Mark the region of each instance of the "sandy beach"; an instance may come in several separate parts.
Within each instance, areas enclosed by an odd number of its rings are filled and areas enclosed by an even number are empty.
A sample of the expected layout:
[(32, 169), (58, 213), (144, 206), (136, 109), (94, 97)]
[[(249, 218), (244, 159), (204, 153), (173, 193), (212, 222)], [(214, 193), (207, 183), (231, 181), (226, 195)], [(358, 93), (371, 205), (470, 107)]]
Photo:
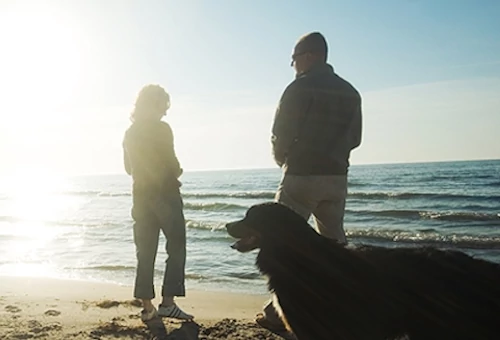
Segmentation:
[(141, 308), (131, 297), (133, 288), (119, 285), (84, 281), (20, 277), (0, 277), (0, 339), (144, 339), (273, 339), (281, 339), (258, 326), (253, 322), (254, 315), (259, 312), (267, 296), (201, 291), (187, 291), (188, 296), (177, 300), (180, 306), (190, 313), (195, 315), (195, 322), (187, 323), (158, 319), (153, 320), (146, 325), (139, 318)]

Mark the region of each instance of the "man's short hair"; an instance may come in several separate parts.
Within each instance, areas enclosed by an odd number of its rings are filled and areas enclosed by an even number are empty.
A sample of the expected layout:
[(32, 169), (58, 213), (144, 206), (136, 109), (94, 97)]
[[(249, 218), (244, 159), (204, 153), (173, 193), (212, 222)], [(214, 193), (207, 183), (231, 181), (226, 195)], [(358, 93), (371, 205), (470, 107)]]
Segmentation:
[(294, 54), (301, 53), (306, 53), (308, 52), (318, 54), (324, 56), (324, 61), (326, 62), (328, 54), (328, 48), (326, 40), (322, 34), (318, 32), (313, 32), (304, 35), (300, 37), (295, 46)]

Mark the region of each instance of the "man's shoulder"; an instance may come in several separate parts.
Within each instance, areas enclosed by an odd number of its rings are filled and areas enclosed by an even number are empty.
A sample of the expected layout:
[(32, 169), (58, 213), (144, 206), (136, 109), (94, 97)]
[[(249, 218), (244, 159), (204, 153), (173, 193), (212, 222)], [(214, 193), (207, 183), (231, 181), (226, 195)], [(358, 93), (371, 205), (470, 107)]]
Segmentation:
[(300, 88), (306, 84), (305, 79), (301, 77), (299, 77), (295, 79), (288, 84), (285, 89), (285, 92), (289, 91), (293, 91), (299, 88)]
[(336, 83), (341, 87), (347, 92), (354, 96), (359, 97), (360, 97), (360, 93), (359, 92), (352, 83), (348, 81), (339, 75), (335, 73), (333, 75), (336, 79)]
[(328, 74), (324, 74), (317, 76), (305, 76), (299, 77), (292, 81), (285, 89), (284, 94), (295, 95), (298, 93), (313, 92), (318, 90), (327, 88), (334, 91), (334, 93), (341, 93), (350, 97), (361, 98), (359, 91), (348, 81), (337, 74), (332, 72)]
[(311, 87), (311, 84), (309, 80), (304, 77), (298, 77), (288, 84), (283, 92), (283, 98), (288, 97), (294, 97), (303, 92)]

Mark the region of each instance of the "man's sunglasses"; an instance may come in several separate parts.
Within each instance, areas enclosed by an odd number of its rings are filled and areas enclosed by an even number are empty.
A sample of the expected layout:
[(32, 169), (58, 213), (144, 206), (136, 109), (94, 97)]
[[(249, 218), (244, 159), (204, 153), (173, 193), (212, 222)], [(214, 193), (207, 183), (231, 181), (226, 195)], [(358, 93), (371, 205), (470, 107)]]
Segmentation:
[(293, 66), (297, 58), (298, 57), (305, 54), (309, 53), (308, 51), (304, 51), (306, 52), (302, 52), (293, 54), (292, 53), (291, 60), (292, 58), (290, 66)]

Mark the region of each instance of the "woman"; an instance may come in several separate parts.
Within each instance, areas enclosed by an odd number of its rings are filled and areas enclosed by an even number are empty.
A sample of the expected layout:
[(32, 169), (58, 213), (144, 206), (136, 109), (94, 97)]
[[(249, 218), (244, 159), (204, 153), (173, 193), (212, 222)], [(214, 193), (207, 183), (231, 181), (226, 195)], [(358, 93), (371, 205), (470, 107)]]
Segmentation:
[[(173, 298), (177, 296), (185, 296), (185, 289), (186, 233), (182, 199), (180, 193), (178, 177), (183, 173), (175, 154), (172, 131), (169, 125), (161, 120), (171, 105), (168, 93), (160, 85), (147, 85), (139, 92), (131, 118), (132, 124), (126, 132), (123, 143), (125, 169), (133, 179), (133, 201), (132, 216), (134, 220), (133, 232), (136, 249), (137, 265), (134, 293), (134, 297), (142, 300), (143, 308), (140, 319), (147, 321), (157, 316), (188, 320), (194, 318), (177, 307)], [(159, 239), (160, 229), (167, 239), (166, 251), (168, 255), (162, 289), (162, 301), (157, 311), (151, 300), (155, 297), (154, 284), (154, 268)]]

